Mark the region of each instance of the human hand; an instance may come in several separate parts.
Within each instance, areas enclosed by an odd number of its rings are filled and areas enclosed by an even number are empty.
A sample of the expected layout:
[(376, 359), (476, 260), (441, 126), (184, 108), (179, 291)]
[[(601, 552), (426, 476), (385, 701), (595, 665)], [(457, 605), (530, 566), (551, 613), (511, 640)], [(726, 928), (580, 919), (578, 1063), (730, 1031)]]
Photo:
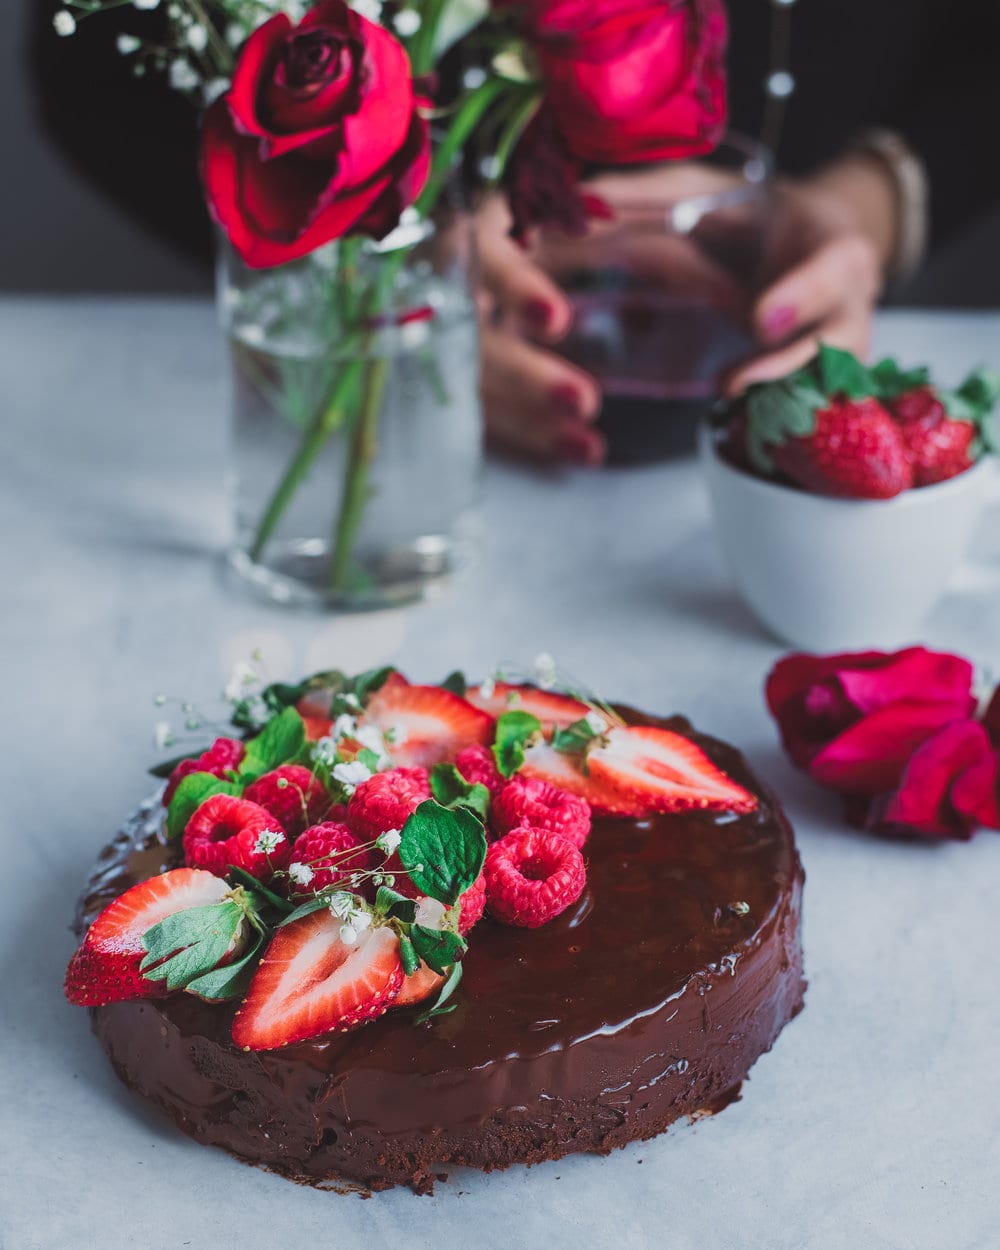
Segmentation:
[(894, 190), (885, 172), (867, 157), (845, 158), (811, 180), (779, 182), (765, 274), (765, 288), (752, 309), (751, 323), (762, 352), (730, 373), (724, 386), (727, 394), (738, 394), (752, 383), (786, 376), (814, 356), (819, 340), (849, 350), (862, 357), (868, 354), (874, 309), (883, 287), (883, 274), (894, 247), (895, 213)]

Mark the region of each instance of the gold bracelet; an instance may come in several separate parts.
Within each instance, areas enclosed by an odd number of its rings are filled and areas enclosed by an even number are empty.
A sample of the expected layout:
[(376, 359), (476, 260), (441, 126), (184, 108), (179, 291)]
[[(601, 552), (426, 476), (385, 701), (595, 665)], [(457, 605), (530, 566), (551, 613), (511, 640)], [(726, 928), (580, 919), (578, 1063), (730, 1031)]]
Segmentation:
[(929, 183), (923, 163), (899, 134), (887, 129), (872, 129), (861, 134), (852, 145), (852, 150), (877, 158), (888, 172), (895, 188), (896, 214), (895, 247), (887, 268), (887, 277), (897, 281), (911, 277), (920, 266), (925, 254), (929, 232)]

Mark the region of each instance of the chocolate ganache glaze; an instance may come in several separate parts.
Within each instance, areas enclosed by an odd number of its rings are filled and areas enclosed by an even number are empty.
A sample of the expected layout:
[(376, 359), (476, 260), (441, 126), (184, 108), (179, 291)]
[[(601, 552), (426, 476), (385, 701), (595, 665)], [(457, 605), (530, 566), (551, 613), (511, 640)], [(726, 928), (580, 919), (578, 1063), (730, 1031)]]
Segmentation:
[[(302, 1182), (350, 1179), (374, 1190), (405, 1183), (427, 1193), (443, 1166), (464, 1164), (488, 1170), (585, 1151), (601, 1152), (659, 1133), (679, 1117), (724, 1106), (803, 1001), (800, 913), (803, 874), (787, 819), (734, 749), (694, 732), (681, 717), (664, 721), (626, 711), (631, 723), (658, 724), (689, 734), (721, 768), (761, 798), (750, 816), (697, 812), (639, 820), (596, 818), (586, 848), (588, 887), (576, 905), (539, 930), (515, 929), (484, 919), (472, 934), (455, 1012), (416, 1026), (413, 1009), (391, 1012), (366, 1027), (269, 1052), (243, 1053), (229, 1038), (236, 1004), (210, 1004), (183, 993), (162, 999), (124, 1002), (92, 1010), (93, 1029), (125, 1084), (165, 1109), (186, 1133)], [(176, 851), (160, 841), (158, 807), (147, 802), (104, 852), (80, 906), (80, 928), (125, 888), (175, 863)]]

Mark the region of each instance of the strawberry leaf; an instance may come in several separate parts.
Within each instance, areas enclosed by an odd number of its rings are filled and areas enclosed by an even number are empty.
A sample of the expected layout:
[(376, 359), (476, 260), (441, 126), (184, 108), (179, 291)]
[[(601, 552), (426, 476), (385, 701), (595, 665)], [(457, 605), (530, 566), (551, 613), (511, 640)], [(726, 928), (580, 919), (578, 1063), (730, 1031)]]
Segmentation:
[(385, 684), (388, 679), (396, 670), (391, 665), (375, 669), (368, 670), (356, 676), (350, 684), (352, 692), (362, 705)]
[(818, 350), (817, 363), (821, 389), (828, 397), (842, 395), (852, 399), (858, 399), (871, 396), (874, 390), (872, 380), (866, 367), (850, 352), (820, 342)]
[(893, 358), (884, 358), (871, 367), (869, 372), (873, 388), (872, 395), (881, 400), (892, 400), (910, 391), (929, 384), (931, 375), (926, 367), (918, 367), (908, 370), (903, 370)]
[(417, 924), (411, 926), (409, 936), (417, 955), (431, 968), (438, 973), (443, 973), (460, 960), (468, 949), (466, 942), (457, 934), (449, 931), (430, 928)]
[(264, 933), (258, 933), (249, 950), (238, 960), (197, 977), (187, 983), (186, 990), (210, 1001), (220, 1001), (244, 997), (259, 963), (264, 941)]
[(416, 901), (409, 898), (386, 886), (380, 886), (376, 892), (375, 909), (376, 915), (391, 919), (397, 919), (405, 923), (412, 923), (415, 917), (416, 907)]
[(270, 719), (258, 735), (247, 743), (245, 754), (239, 768), (239, 775), (245, 785), (296, 757), (302, 751), (305, 741), (305, 727), (301, 717), (294, 707), (287, 707)]
[(228, 899), (221, 903), (181, 910), (167, 917), (143, 933), (141, 941), (147, 953), (140, 965), (140, 970), (148, 979), (165, 980), (167, 991), (183, 989), (193, 980), (216, 969), (236, 939), (244, 922), (245, 911), (235, 900)]
[(269, 889), (247, 871), (234, 865), (229, 865), (226, 873), (227, 879), (236, 884), (244, 887), (258, 900), (264, 901), (283, 913), (290, 913), (294, 908), (294, 904)]
[(502, 776), (509, 778), (520, 769), (525, 759), (525, 747), (542, 734), (542, 725), (538, 717), (526, 712), (513, 710), (501, 714), (496, 723), (494, 744), (492, 749), (497, 767)]
[(456, 1004), (448, 1002), (460, 982), (462, 975), (462, 964), (458, 961), (452, 967), (432, 1007), (416, 1017), (414, 1023), (418, 1025), (425, 1023), (431, 1019), (455, 1010)]
[(446, 809), (433, 800), (427, 800), (408, 818), (401, 832), (399, 856), (411, 880), (421, 892), (450, 907), (477, 880), (484, 864), (486, 852), (486, 838), (481, 822), (466, 808)]
[(440, 684), (441, 688), (464, 698), (467, 692), (468, 686), (464, 672), (456, 670), (450, 673)]
[(582, 718), (563, 729), (556, 729), (551, 739), (551, 746), (556, 750), (566, 754), (579, 754), (584, 753), (594, 738), (601, 736), (592, 726), (586, 718)]
[(189, 820), (204, 801), (216, 794), (238, 795), (241, 789), (233, 783), (206, 772), (197, 772), (184, 777), (172, 797), (167, 814), (167, 833), (169, 838), (177, 838), (182, 836)]
[(442, 763), (434, 766), (430, 775), (431, 792), (436, 801), (446, 808), (466, 807), (485, 822), (489, 812), (490, 796), (488, 788), (480, 783), (469, 783), (454, 765)]
[(816, 425), (815, 414), (826, 402), (820, 391), (805, 378), (794, 377), (775, 382), (762, 383), (749, 387), (747, 394), (747, 452), (755, 468), (765, 474), (774, 474), (775, 465), (768, 449), (773, 445), (782, 445), (791, 438), (808, 437), (814, 433)]
[(281, 928), (315, 912), (329, 906), (329, 896), (317, 895), (298, 906), (281, 920), (275, 927)]

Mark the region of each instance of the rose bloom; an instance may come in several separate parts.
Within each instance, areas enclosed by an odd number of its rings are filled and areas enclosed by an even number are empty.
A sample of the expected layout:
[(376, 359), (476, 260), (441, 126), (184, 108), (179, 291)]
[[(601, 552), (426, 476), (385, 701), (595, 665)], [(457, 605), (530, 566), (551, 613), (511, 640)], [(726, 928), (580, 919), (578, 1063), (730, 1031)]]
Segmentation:
[(601, 164), (625, 164), (697, 156), (714, 148), (724, 128), (726, 111), (724, 57), (728, 24), (722, 0), (538, 0), (529, 6), (527, 35), (537, 51), (546, 88), (546, 100), (569, 152), (579, 160)]
[(778, 662), (766, 681), (767, 703), (779, 726), (783, 743), (792, 760), (821, 783), (851, 796), (871, 796), (893, 792), (915, 750), (950, 722), (968, 720), (977, 705), (972, 693), (973, 667), (961, 657), (914, 647), (892, 654), (876, 652), (822, 656), (793, 654)]
[(210, 107), (205, 118), (202, 146), (202, 174), (210, 209), (241, 257), (252, 267), (267, 267), (294, 260), (347, 233), (362, 233), (382, 238), (423, 187), (429, 168), (429, 135), (426, 123), (418, 114), (408, 58), (403, 46), (387, 31), (351, 10), (343, 0), (320, 0), (296, 28), (284, 13), (269, 19), (249, 37), (240, 55), (229, 92)]

